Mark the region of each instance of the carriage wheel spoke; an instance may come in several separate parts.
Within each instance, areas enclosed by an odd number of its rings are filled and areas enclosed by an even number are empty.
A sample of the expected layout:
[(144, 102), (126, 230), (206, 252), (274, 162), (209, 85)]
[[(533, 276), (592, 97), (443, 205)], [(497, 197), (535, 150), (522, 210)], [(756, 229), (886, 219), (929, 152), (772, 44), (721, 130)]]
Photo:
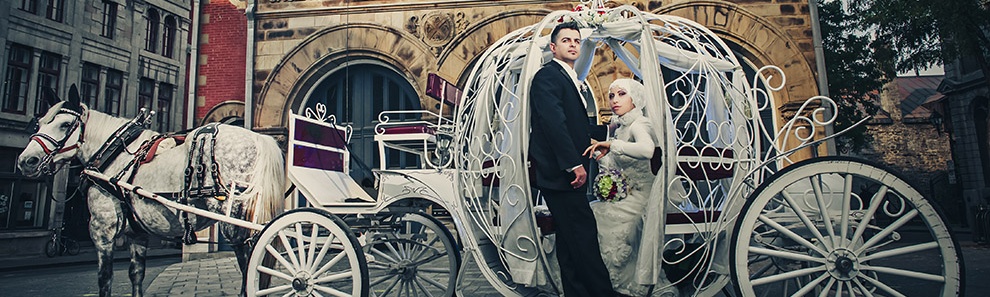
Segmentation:
[(926, 243), (918, 244), (893, 249), (869, 254), (860, 258), (860, 262), (866, 262), (872, 260), (901, 255), (918, 252), (930, 249), (937, 248), (939, 244), (936, 242), (930, 242)]
[(899, 228), (915, 217), (919, 212), (917, 209), (913, 209), (905, 214), (890, 225), (886, 227), (878, 233), (871, 237), (870, 240), (865, 243), (855, 251), (855, 254), (860, 255), (867, 249), (868, 249), (882, 240), (890, 234), (895, 230)]
[(325, 264), (318, 270), (311, 275), (320, 275), (329, 270), (332, 266), (336, 264), (342, 259), (346, 256), (346, 252), (342, 251), (342, 252), (336, 255), (329, 261)]
[(846, 174), (844, 177), (842, 202), (841, 206), (840, 229), (840, 234), (839, 238), (844, 241), (839, 243), (840, 246), (844, 246), (847, 239), (849, 225), (850, 209), (852, 189), (853, 174)]
[(387, 260), (392, 263), (396, 263), (400, 262), (374, 247), (369, 247), (370, 251), (377, 256), (379, 256), (386, 259)]
[(295, 294), (296, 292), (293, 290), (289, 290), (289, 291), (282, 295), (282, 297), (289, 297)]
[(401, 259), (404, 259), (403, 254), (402, 254), (393, 246), (391, 242), (384, 242), (384, 244), (389, 250), (392, 254)]
[(770, 226), (791, 239), (810, 249), (815, 251), (821, 255), (827, 255), (828, 253), (804, 238), (796, 234), (792, 231), (767, 217), (761, 214), (759, 217), (760, 221)]
[(439, 268), (419, 267), (418, 266), (417, 271), (419, 271), (433, 273), (450, 273), (450, 269)]
[(772, 264), (768, 264), (766, 265), (750, 275), (749, 279), (752, 279), (763, 276), (768, 271), (772, 268), (776, 267)]
[[(827, 294), (834, 284), (835, 284), (836, 280), (835, 278), (830, 278), (821, 292), (820, 291), (819, 297), (827, 297)], [(841, 282), (838, 287), (841, 288)]]
[(788, 205), (791, 209), (798, 217), (801, 221), (818, 241), (826, 245), (826, 249), (831, 249), (832, 245), (830, 245), (828, 241), (827, 242), (816, 225), (810, 219), (799, 204), (786, 191), (782, 191), (780, 194), (785, 200)]
[(257, 295), (261, 296), (271, 294), (285, 290), (292, 292), (292, 290), (291, 285), (286, 284), (288, 285), (283, 285), (266, 289), (264, 290), (258, 290)]
[(291, 282), (294, 278), (294, 277), (279, 271), (263, 266), (258, 266), (258, 271), (264, 273), (286, 280)]
[(414, 279), (413, 281), (418, 288), (419, 288), (421, 292), (425, 293), (425, 296), (429, 297), (433, 297), (433, 295), (418, 279)]
[(808, 275), (817, 272), (823, 271), (826, 269), (824, 265), (819, 266), (795, 270), (758, 279), (751, 280), (754, 287), (757, 286), (797, 277)]
[[(389, 288), (385, 288), (385, 292), (382, 292), (382, 296), (388, 296), (388, 293), (391, 293), (393, 288), (394, 289), (395, 289), (395, 285), (398, 285), (401, 280), (402, 282), (402, 279), (400, 278), (395, 278), (395, 280), (392, 284), (387, 287)], [(402, 290), (401, 286), (398, 290)]]
[(821, 178), (819, 175), (814, 175), (809, 180), (811, 183), (819, 209), (819, 213), (825, 225), (826, 230), (830, 238), (830, 241), (822, 241), (826, 246), (833, 247), (837, 244), (835, 241), (836, 237), (835, 235), (833, 223), (829, 215), (827, 206), (825, 202), (825, 198), (822, 191)]
[[(865, 279), (878, 288), (894, 296), (904, 297), (906, 296), (899, 292), (877, 280), (868, 276), (860, 274), (859, 277)], [(869, 291), (864, 289), (866, 293)], [(862, 284), (859, 284), (862, 289)]]
[(304, 270), (308, 270), (309, 264), (310, 259), (307, 259), (306, 250), (307, 252), (307, 245), (305, 244), (303, 231), (302, 224), (301, 222), (295, 222), (295, 238), (297, 242), (297, 249), (298, 257), (300, 264), (300, 268)]
[(286, 247), (286, 254), (288, 254), (289, 258), (293, 265), (293, 267), (301, 268), (295, 252), (289, 242), (284, 230), (280, 230), (278, 233), (278, 236), (283, 245)]
[[(310, 244), (309, 243), (310, 248), (308, 254), (308, 258), (310, 261), (307, 266), (307, 270), (312, 270), (315, 266), (317, 262), (316, 255), (316, 248), (318, 240), (319, 229), (319, 225), (313, 224), (311, 229)], [(322, 246), (321, 249), (322, 252)]]
[(353, 295), (334, 289), (334, 288), (318, 285), (314, 285), (313, 288), (318, 291), (330, 294), (334, 296), (344, 297), (348, 297)]
[(790, 296), (797, 297), (804, 296), (812, 290), (818, 286), (818, 284), (825, 280), (825, 279), (830, 277), (828, 273), (823, 273), (822, 275), (806, 284), (798, 291)]
[(850, 247), (856, 239), (860, 238), (863, 234), (867, 228), (869, 222), (873, 216), (883, 200), (884, 200), (889, 188), (885, 185), (881, 185), (880, 189), (875, 193), (871, 199), (869, 207), (866, 214), (861, 218), (859, 223), (852, 237), (850, 237), (850, 243), (845, 247)]
[(799, 261), (814, 262), (823, 264), (827, 261), (823, 258), (818, 258), (811, 256), (803, 254), (795, 253), (788, 251), (773, 250), (754, 246), (750, 246), (748, 251), (755, 253), (755, 254), (771, 256), (787, 259)]
[(272, 245), (265, 246), (266, 251), (288, 270), (290, 274), (298, 273), (296, 267), (291, 265)]
[(312, 280), (316, 283), (323, 283), (336, 281), (348, 278), (349, 277), (351, 277), (355, 274), (350, 270), (345, 270), (345, 271), (338, 273), (326, 276)]
[(388, 274), (386, 275), (374, 280), (368, 284), (372, 287), (375, 286), (387, 280), (397, 277), (397, 275), (393, 274)]
[(944, 283), (946, 278), (944, 276), (925, 273), (895, 268), (878, 266), (861, 265), (862, 270), (866, 270), (875, 271), (879, 273), (883, 273), (888, 274), (913, 278), (937, 282)]
[[(335, 237), (333, 233), (329, 233), (329, 236), (323, 244), (318, 255), (315, 257), (313, 262), (309, 270), (313, 270), (318, 263), (322, 262), (324, 258), (327, 254), (331, 248), (332, 242)], [(334, 257), (339, 257), (339, 253), (338, 255)], [(314, 229), (314, 234), (316, 233)], [(315, 245), (315, 239), (314, 242)]]
[[(862, 292), (862, 295), (872, 297), (873, 295), (871, 291), (865, 287), (859, 279), (853, 279), (853, 282), (847, 282), (848, 284), (849, 294), (852, 295), (854, 294), (856, 288), (859, 288), (859, 291)], [(853, 284), (857, 285), (855, 286), (857, 287), (853, 287)]]
[(447, 289), (445, 285), (434, 280), (418, 274), (417, 273), (417, 277), (438, 288), (445, 291)]

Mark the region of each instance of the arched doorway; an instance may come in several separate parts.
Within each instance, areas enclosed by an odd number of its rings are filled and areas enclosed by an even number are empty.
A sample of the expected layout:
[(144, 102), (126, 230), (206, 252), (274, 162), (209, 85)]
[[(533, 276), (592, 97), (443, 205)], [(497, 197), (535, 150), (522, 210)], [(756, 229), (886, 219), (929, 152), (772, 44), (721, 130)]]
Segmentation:
[[(363, 186), (369, 186), (374, 179), (370, 169), (379, 167), (381, 161), (377, 152), (377, 145), (374, 141), (375, 127), (380, 121), (379, 114), (387, 110), (417, 110), (422, 109), (420, 101), (410, 82), (390, 65), (374, 60), (364, 60), (347, 63), (327, 72), (304, 98), (297, 113), (304, 114), (307, 109), (316, 110), (317, 104), (325, 104), (327, 115), (334, 115), (338, 124), (353, 126), (353, 135), (348, 146), (351, 153), (350, 175)], [(418, 156), (394, 150), (389, 150), (388, 168), (410, 168), (419, 166)], [(418, 118), (418, 114), (411, 114), (404, 118), (390, 120), (412, 120)]]

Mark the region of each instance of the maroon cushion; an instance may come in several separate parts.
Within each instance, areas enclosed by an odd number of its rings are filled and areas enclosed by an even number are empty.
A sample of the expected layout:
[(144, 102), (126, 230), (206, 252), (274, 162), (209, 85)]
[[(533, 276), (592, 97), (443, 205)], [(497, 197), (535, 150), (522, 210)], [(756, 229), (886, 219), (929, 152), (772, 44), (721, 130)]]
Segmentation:
[(382, 134), (413, 134), (418, 133), (435, 134), (435, 129), (424, 124), (419, 125), (411, 125), (393, 126), (385, 127)]
[[(717, 148), (708, 146), (702, 147), (695, 147), (683, 146), (678, 151), (678, 157), (698, 157), (696, 156), (720, 158), (726, 163), (710, 162), (679, 162), (678, 167), (677, 174), (687, 177), (692, 180), (713, 180), (731, 177), (736, 164), (728, 164), (734, 157), (734, 152), (728, 148)], [(657, 174), (662, 164), (662, 151), (660, 147), (656, 147), (651, 161), (651, 168), (654, 174)], [(726, 169), (727, 165), (732, 166)]]
[(692, 223), (694, 224), (701, 223), (717, 222), (721, 215), (721, 211), (697, 211), (699, 212), (683, 213), (680, 212), (667, 214), (667, 219), (666, 224), (687, 224)]

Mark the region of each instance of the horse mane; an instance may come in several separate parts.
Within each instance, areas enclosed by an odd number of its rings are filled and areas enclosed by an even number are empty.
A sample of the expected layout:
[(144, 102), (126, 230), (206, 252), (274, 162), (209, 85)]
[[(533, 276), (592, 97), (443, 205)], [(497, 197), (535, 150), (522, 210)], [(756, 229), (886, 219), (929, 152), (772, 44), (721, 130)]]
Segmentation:
[(104, 141), (110, 137), (117, 129), (131, 120), (117, 117), (95, 110), (89, 109), (84, 106), (86, 120), (85, 137)]

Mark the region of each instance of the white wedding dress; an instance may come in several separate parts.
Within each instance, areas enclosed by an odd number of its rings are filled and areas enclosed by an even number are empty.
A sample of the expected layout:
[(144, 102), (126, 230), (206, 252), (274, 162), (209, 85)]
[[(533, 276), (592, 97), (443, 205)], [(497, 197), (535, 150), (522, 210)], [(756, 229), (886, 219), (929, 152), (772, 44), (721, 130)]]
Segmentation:
[[(604, 262), (609, 272), (615, 292), (631, 296), (645, 296), (650, 293), (650, 286), (639, 284), (636, 280), (637, 257), (643, 227), (644, 215), (652, 184), (655, 176), (651, 171), (650, 162), (655, 146), (650, 122), (643, 114), (642, 109), (635, 108), (624, 115), (617, 118), (619, 124), (610, 140), (611, 142), (610, 152), (599, 160), (601, 171), (617, 169), (626, 176), (629, 187), (627, 196), (622, 200), (610, 202), (594, 201), (591, 206), (596, 218), (598, 229), (600, 248)], [(677, 296), (676, 288), (653, 290), (651, 296)], [(670, 287), (666, 277), (661, 274), (657, 288)]]

